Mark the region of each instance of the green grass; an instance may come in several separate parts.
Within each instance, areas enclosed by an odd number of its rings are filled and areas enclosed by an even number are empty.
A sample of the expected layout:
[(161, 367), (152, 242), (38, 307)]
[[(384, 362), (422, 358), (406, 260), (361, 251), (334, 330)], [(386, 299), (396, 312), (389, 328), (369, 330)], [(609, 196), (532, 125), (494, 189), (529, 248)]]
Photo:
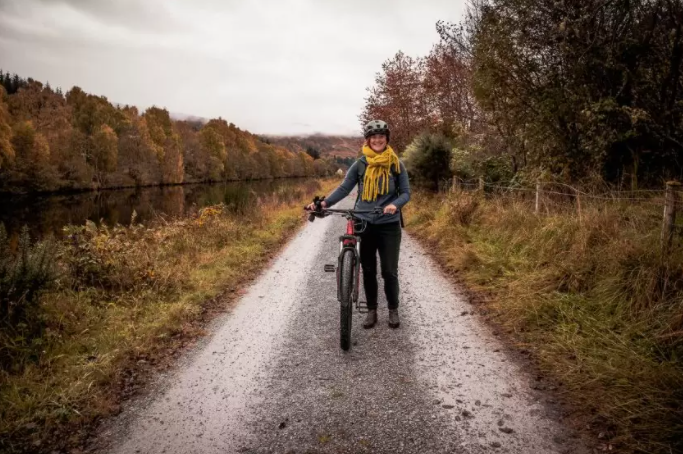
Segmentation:
[(40, 298), (42, 334), (14, 353), (15, 360), (11, 369), (0, 371), (0, 452), (38, 452), (77, 447), (87, 437), (87, 430), (96, 419), (118, 412), (121, 400), (130, 392), (130, 384), (139, 383), (146, 370), (171, 364), (175, 353), (203, 333), (203, 324), (211, 310), (221, 310), (245, 283), (267, 264), (270, 257), (279, 250), (287, 237), (302, 224), (302, 205), (313, 196), (330, 190), (337, 181), (301, 185), (296, 198), (274, 196), (261, 202), (245, 215), (238, 217), (222, 206), (210, 207), (191, 217), (149, 226), (98, 228), (93, 225), (69, 229), (74, 238), (63, 241), (58, 261), (61, 274), (58, 283)]
[(562, 383), (562, 389), (584, 420), (607, 432), (607, 441), (627, 452), (669, 453), (683, 450), (683, 253), (679, 240), (671, 255), (663, 261), (660, 254), (659, 239), (661, 209), (649, 205), (637, 206), (594, 205), (583, 203), (581, 221), (569, 207), (536, 217), (529, 203), (507, 199), (485, 199), (469, 193), (436, 196), (417, 191), (407, 213), (408, 230), (435, 251), (436, 258), (449, 270), (455, 272), (468, 287), (480, 295), (496, 323), (504, 327), (518, 343), (533, 354), (542, 370)]

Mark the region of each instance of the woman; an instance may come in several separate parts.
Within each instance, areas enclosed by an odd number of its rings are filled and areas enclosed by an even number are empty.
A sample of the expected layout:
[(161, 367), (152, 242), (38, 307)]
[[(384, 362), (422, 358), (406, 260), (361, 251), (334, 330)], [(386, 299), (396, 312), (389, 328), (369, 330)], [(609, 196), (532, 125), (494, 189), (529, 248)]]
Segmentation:
[[(361, 235), (360, 258), (363, 271), (364, 288), (367, 300), (368, 312), (362, 327), (368, 329), (374, 327), (377, 321), (377, 302), (378, 290), (376, 253), (379, 252), (385, 294), (388, 302), (390, 328), (398, 328), (400, 324), (398, 312), (399, 298), (398, 266), (401, 237), (401, 218), (400, 211), (410, 199), (410, 191), (408, 175), (403, 164), (389, 145), (390, 131), (386, 122), (379, 120), (372, 120), (364, 128), (364, 136), (366, 140), (362, 150), (363, 156), (350, 167), (342, 184), (322, 202), (323, 207), (330, 207), (345, 198), (357, 184), (359, 196), (354, 209), (361, 210), (372, 210), (377, 207), (382, 207), (382, 214), (361, 214), (357, 216), (367, 222), (367, 228)], [(311, 204), (308, 209), (315, 209), (315, 205)]]

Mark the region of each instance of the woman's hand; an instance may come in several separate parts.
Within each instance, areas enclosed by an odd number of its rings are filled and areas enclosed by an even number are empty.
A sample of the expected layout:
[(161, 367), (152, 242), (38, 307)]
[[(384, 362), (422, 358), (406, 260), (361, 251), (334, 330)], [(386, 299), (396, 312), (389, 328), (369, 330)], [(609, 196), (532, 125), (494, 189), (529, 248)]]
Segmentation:
[[(310, 211), (315, 211), (316, 209), (316, 204), (313, 202), (307, 206), (307, 209)], [(324, 201), (322, 201), (321, 204), (322, 208), (326, 208), (327, 207), (327, 203)]]
[(398, 208), (393, 204), (388, 204), (384, 209), (383, 213), (392, 215), (395, 214)]

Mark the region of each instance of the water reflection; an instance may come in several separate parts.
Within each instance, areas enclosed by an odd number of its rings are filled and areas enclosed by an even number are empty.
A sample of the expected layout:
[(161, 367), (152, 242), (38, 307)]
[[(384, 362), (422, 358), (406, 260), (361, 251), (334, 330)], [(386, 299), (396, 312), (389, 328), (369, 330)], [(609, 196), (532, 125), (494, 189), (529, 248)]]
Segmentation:
[(59, 235), (63, 226), (70, 224), (82, 225), (87, 220), (108, 225), (129, 224), (134, 210), (137, 216), (136, 223), (145, 223), (159, 215), (166, 217), (174, 217), (181, 216), (205, 206), (223, 203), (233, 212), (242, 213), (258, 202), (261, 197), (274, 195), (282, 199), (291, 199), (302, 193), (301, 185), (310, 184), (312, 180), (298, 179), (251, 181), (216, 184), (203, 184), (179, 186), (138, 188), (43, 196), (29, 195), (0, 196), (0, 219), (10, 234), (18, 232), (23, 225), (27, 225), (33, 237), (42, 237), (51, 233)]

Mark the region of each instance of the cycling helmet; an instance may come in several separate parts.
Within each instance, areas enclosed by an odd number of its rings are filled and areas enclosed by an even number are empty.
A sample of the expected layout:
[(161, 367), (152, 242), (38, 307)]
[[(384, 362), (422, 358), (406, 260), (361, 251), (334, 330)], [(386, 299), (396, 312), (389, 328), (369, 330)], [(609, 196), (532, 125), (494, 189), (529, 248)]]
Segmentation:
[(366, 139), (373, 135), (378, 134), (384, 134), (387, 138), (387, 142), (389, 141), (390, 133), (389, 127), (387, 123), (381, 120), (372, 120), (367, 123), (364, 128), (364, 136)]

